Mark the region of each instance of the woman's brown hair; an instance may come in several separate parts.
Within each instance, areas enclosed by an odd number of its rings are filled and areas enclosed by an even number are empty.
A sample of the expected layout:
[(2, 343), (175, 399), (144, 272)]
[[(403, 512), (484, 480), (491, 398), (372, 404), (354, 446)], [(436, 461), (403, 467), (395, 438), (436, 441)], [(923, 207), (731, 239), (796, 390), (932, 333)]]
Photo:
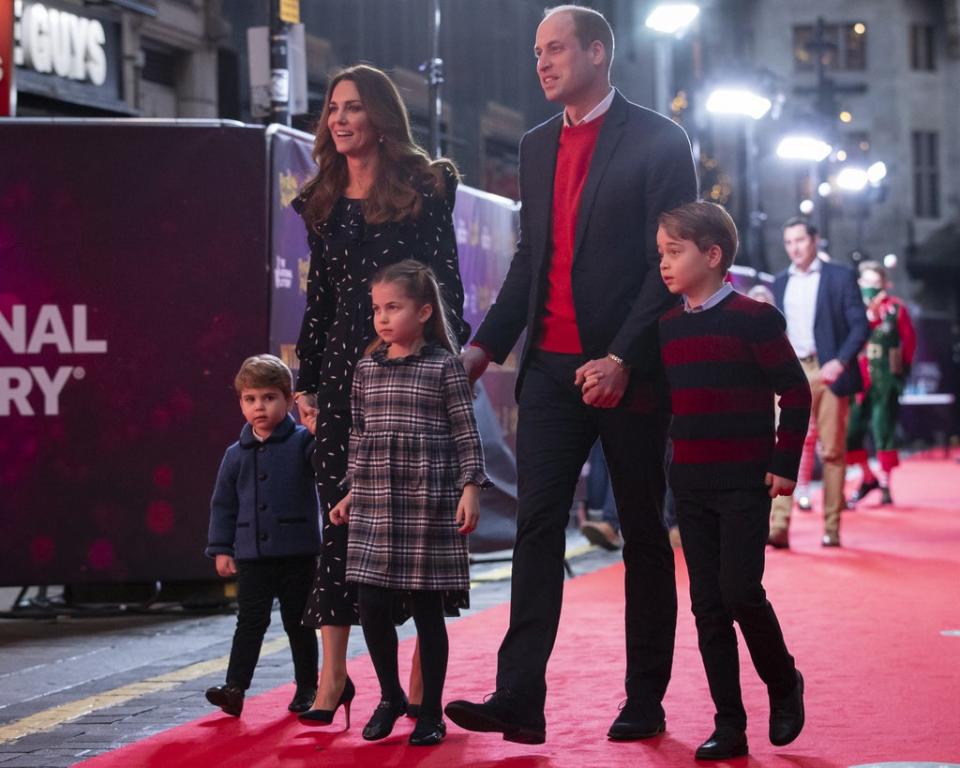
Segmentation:
[[(424, 337), (427, 342), (441, 346), (454, 354), (458, 354), (459, 346), (456, 336), (448, 320), (448, 311), (443, 300), (436, 276), (429, 267), (414, 259), (406, 259), (381, 269), (373, 276), (370, 286), (387, 283), (401, 285), (405, 295), (416, 303), (418, 307), (430, 304), (433, 310), (424, 329)], [(378, 337), (372, 341), (364, 353), (370, 354), (382, 344)]]
[(316, 175), (306, 183), (301, 194), (305, 200), (304, 216), (311, 227), (326, 220), (349, 183), (346, 158), (337, 152), (329, 128), (330, 97), (340, 81), (349, 80), (355, 84), (372, 128), (381, 138), (378, 144), (379, 158), (377, 176), (362, 207), (366, 223), (375, 224), (419, 217), (422, 206), (422, 193), (427, 192), (446, 194), (445, 172), (457, 180), (458, 174), (452, 162), (445, 159), (431, 161), (427, 153), (415, 143), (411, 131), (408, 113), (396, 86), (383, 71), (367, 65), (356, 65), (340, 72), (330, 81), (326, 101), (317, 125), (312, 156), (318, 167)]

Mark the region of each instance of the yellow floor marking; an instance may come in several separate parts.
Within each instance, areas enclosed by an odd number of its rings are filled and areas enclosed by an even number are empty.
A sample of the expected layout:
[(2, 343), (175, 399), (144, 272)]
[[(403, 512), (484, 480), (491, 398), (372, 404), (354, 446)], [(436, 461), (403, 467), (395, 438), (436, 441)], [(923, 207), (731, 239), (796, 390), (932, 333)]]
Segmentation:
[[(0, 725), (0, 744), (7, 743), (33, 733), (49, 730), (69, 721), (102, 709), (119, 705), (147, 694), (171, 690), (181, 683), (197, 679), (226, 669), (229, 659), (229, 654), (218, 658), (193, 664), (189, 666), (68, 703), (47, 709), (8, 724)], [(508, 579), (512, 572), (512, 564), (508, 564), (472, 579), (472, 584)], [(284, 636), (264, 643), (260, 656), (272, 654), (288, 647), (288, 639)], [(566, 549), (566, 558), (571, 559), (590, 551), (593, 547), (588, 543)]]
[[(177, 670), (148, 678), (142, 681), (126, 685), (72, 702), (47, 709), (11, 723), (0, 726), (0, 745), (30, 734), (51, 729), (69, 721), (102, 709), (119, 705), (144, 695), (174, 689), (178, 684), (200, 678), (226, 669), (229, 659), (229, 654), (218, 658), (193, 664)], [(264, 643), (260, 656), (265, 656), (288, 648), (288, 639), (284, 636)]]

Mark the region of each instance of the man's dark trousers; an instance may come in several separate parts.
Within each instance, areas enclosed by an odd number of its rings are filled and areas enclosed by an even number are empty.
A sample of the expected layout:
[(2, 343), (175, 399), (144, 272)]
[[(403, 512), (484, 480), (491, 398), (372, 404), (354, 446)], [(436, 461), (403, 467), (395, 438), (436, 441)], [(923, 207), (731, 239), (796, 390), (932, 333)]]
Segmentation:
[(663, 412), (639, 413), (621, 407), (602, 409), (584, 405), (580, 389), (574, 385), (575, 371), (588, 357), (533, 350), (520, 393), (517, 439), (519, 508), (513, 560), (510, 628), (503, 641), (498, 656), (497, 688), (510, 690), (530, 720), (542, 722), (546, 692), (545, 673), (559, 624), (564, 580), (565, 531), (580, 470), (599, 434), (608, 464), (624, 541), (627, 665), (626, 694), (652, 718), (663, 718), (661, 702), (671, 674), (677, 607), (673, 552), (661, 517), (666, 484), (663, 463), (669, 416)]

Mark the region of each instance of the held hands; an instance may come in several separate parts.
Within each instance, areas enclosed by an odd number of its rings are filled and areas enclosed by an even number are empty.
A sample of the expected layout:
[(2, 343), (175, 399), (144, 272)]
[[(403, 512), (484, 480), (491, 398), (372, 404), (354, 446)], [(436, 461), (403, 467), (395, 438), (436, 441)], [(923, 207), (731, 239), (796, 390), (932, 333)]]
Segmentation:
[(797, 482), (768, 472), (765, 477), (765, 483), (769, 488), (769, 495), (772, 499), (778, 496), (790, 496), (793, 492)]
[(469, 383), (472, 385), (480, 378), (486, 369), (490, 361), (485, 351), (479, 347), (473, 346), (469, 346), (462, 351), (460, 358), (468, 378)]
[(575, 385), (581, 388), (583, 401), (587, 405), (602, 408), (613, 408), (622, 400), (629, 378), (628, 370), (608, 357), (589, 361), (575, 371)]
[(480, 513), (479, 504), (479, 495), (480, 487), (474, 484), (467, 484), (464, 489), (456, 511), (456, 521), (459, 533), (466, 535), (476, 530), (479, 520)]
[(237, 571), (235, 560), (232, 556), (224, 554), (217, 554), (215, 560), (215, 564), (216, 570), (219, 576), (226, 578), (236, 575)]
[(330, 520), (335, 525), (341, 525), (349, 522), (349, 512), (352, 501), (352, 492), (348, 492), (346, 496), (330, 511)]
[(319, 411), (316, 405), (316, 397), (303, 392), (294, 394), (294, 402), (296, 403), (301, 425), (303, 425), (311, 434), (315, 435), (318, 416)]
[(820, 370), (821, 379), (828, 385), (833, 384), (843, 373), (845, 369), (844, 365), (837, 359), (832, 359), (823, 365)]

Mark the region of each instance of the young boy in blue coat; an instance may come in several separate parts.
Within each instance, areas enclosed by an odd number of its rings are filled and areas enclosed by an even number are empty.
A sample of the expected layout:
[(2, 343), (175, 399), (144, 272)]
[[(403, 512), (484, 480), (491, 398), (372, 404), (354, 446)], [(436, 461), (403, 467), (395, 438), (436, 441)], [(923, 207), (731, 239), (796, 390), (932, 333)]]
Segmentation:
[(211, 504), (207, 556), (215, 558), (217, 573), (223, 577), (237, 576), (238, 615), (225, 684), (206, 690), (206, 699), (230, 715), (239, 716), (258, 660), (265, 631), (269, 625), (274, 597), (279, 599), (282, 622), (291, 646), (297, 688), (288, 710), (298, 713), (311, 709), (317, 690), (318, 646), (315, 630), (301, 625), (301, 617), (313, 582), (316, 558), (320, 550), (319, 506), (311, 460), (314, 438), (290, 416), (293, 380), (290, 369), (274, 355), (258, 355), (245, 360), (234, 381), (245, 421), (239, 440), (227, 449), (221, 464)]

